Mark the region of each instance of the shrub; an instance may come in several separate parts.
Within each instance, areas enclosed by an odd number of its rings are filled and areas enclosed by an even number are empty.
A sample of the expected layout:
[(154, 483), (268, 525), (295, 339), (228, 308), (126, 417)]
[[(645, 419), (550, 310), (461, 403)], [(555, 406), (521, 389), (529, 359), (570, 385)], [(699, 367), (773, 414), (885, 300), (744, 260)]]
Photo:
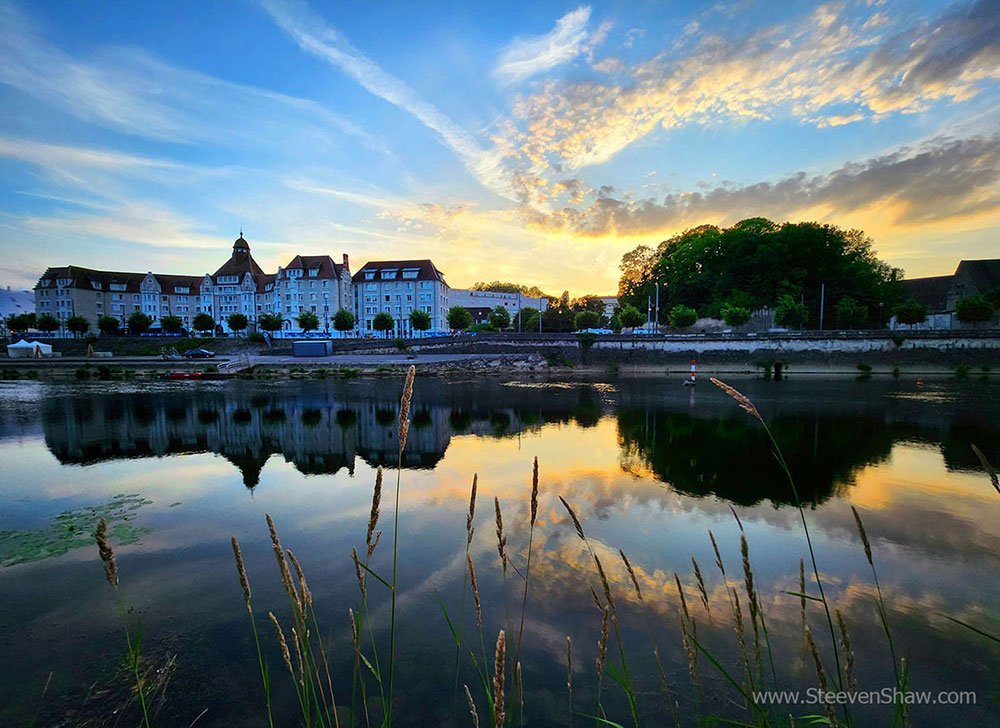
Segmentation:
[(697, 313), (695, 309), (682, 304), (678, 304), (669, 311), (668, 320), (671, 326), (675, 328), (687, 328), (693, 325), (697, 320)]

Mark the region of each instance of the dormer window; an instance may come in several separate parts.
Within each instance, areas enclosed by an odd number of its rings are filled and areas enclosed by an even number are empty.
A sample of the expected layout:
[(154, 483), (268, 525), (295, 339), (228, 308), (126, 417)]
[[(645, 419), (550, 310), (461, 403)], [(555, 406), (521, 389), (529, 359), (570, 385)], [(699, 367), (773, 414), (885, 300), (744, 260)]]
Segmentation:
[(190, 286), (175, 286), (174, 292), (178, 294), (186, 294), (190, 293)]
[(375, 276), (375, 271), (364, 271), (364, 274), (365, 280), (373, 280)]
[(381, 271), (381, 276), (382, 280), (393, 280), (396, 278), (397, 270), (395, 269), (386, 269)]
[(308, 270), (308, 275), (311, 277), (315, 277), (318, 275), (319, 269), (315, 268)]
[(57, 286), (61, 287), (65, 287), (70, 286), (72, 282), (72, 278), (59, 278), (57, 281)]
[(404, 279), (416, 279), (419, 274), (419, 269), (404, 269), (402, 275)]
[(109, 285), (111, 291), (125, 291), (127, 287), (126, 284), (113, 282)]
[(92, 287), (96, 290), (101, 290), (102, 288), (102, 283), (98, 281), (91, 281), (91, 283)]

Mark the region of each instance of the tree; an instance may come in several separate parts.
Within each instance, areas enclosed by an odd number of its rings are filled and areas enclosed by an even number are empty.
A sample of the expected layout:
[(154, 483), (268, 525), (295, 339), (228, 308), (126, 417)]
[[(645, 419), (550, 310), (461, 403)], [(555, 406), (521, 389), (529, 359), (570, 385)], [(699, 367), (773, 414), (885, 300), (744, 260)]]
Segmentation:
[(679, 303), (716, 316), (726, 303), (750, 309), (775, 306), (786, 293), (807, 306), (807, 319), (818, 320), (821, 292), (825, 287), (826, 302), (851, 297), (868, 312), (875, 311), (880, 302), (891, 308), (901, 297), (900, 271), (877, 259), (873, 241), (862, 232), (809, 222), (776, 224), (763, 218), (750, 218), (725, 229), (705, 224), (666, 240), (656, 247), (640, 246), (623, 257), (618, 299), (645, 311), (648, 297), (655, 295), (655, 283), (660, 282), (660, 304), (667, 311)]
[(302, 331), (307, 332), (318, 329), (320, 322), (318, 316), (313, 311), (301, 311), (296, 318), (298, 324)]
[(520, 292), (526, 298), (545, 298), (549, 297), (536, 286), (528, 286), (516, 283), (497, 281), (490, 282), (477, 282), (471, 288), (471, 290), (509, 293), (516, 293)]
[(66, 320), (66, 328), (75, 335), (79, 335), (86, 334), (90, 327), (90, 323), (88, 319), (82, 316), (73, 316)]
[(894, 313), (898, 322), (907, 325), (913, 325), (923, 323), (927, 318), (927, 310), (926, 306), (911, 298), (895, 307)]
[(35, 327), (40, 331), (46, 333), (51, 333), (57, 331), (62, 325), (58, 319), (49, 314), (43, 314), (37, 317)]
[(694, 308), (681, 304), (677, 304), (670, 309), (668, 316), (668, 320), (671, 326), (675, 328), (686, 328), (692, 326), (697, 320), (697, 312)]
[(201, 332), (211, 331), (214, 330), (216, 323), (212, 316), (205, 312), (197, 313), (192, 322), (192, 326), (196, 331)]
[(180, 333), (183, 328), (183, 321), (180, 316), (172, 315), (161, 317), (160, 322), (161, 328), (164, 332), (174, 334)]
[(865, 327), (869, 317), (868, 310), (853, 298), (849, 296), (844, 296), (837, 304), (834, 311), (836, 324), (839, 328), (846, 329), (856, 329)]
[(447, 317), (448, 326), (453, 330), (464, 330), (470, 327), (473, 322), (472, 314), (465, 308), (460, 306), (453, 306), (448, 310)]
[(964, 323), (972, 323), (974, 326), (981, 322), (987, 322), (991, 320), (994, 312), (994, 308), (990, 301), (981, 295), (975, 294), (958, 300), (956, 304), (956, 313), (958, 320)]
[(414, 309), (410, 314), (409, 318), (412, 329), (417, 331), (424, 332), (431, 328), (432, 321), (431, 316), (428, 312), (422, 309)]
[(120, 328), (120, 321), (115, 317), (107, 315), (99, 317), (97, 324), (101, 333), (107, 335), (113, 335), (118, 333)]
[(520, 331), (528, 333), (538, 331), (539, 321), (539, 310), (533, 307), (526, 306), (521, 308), (518, 315), (520, 319)]
[(395, 327), (395, 321), (389, 312), (381, 312), (376, 314), (372, 320), (372, 328), (377, 331), (381, 331), (386, 337)]
[(231, 331), (238, 333), (247, 329), (249, 323), (247, 316), (242, 313), (232, 313), (227, 316), (227, 324)]
[(808, 311), (805, 305), (796, 301), (792, 295), (788, 294), (784, 294), (779, 299), (775, 308), (775, 322), (778, 326), (787, 327), (800, 327), (804, 325), (808, 319)]
[(623, 328), (634, 328), (640, 326), (646, 322), (646, 316), (636, 307), (628, 303), (619, 305), (617, 313), (620, 323)]
[(495, 329), (500, 330), (508, 328), (510, 324), (510, 315), (505, 306), (498, 305), (490, 311), (488, 318), (490, 323)]
[(8, 327), (11, 332), (23, 333), (35, 325), (35, 314), (15, 314), (8, 317)]
[(749, 320), (751, 312), (748, 308), (730, 304), (728, 304), (722, 307), (721, 312), (722, 317), (726, 324), (734, 327), (738, 327), (744, 324)]
[(263, 330), (273, 334), (273, 333), (281, 330), (284, 320), (280, 313), (264, 313), (258, 319), (258, 326)]
[(601, 321), (601, 317), (597, 312), (586, 310), (576, 313), (573, 320), (574, 324), (574, 329), (578, 331), (580, 330), (600, 327)]
[(128, 329), (132, 335), (140, 335), (148, 330), (152, 323), (152, 319), (147, 315), (140, 311), (134, 311), (127, 320)]
[(340, 309), (334, 314), (333, 321), (334, 329), (343, 332), (353, 330), (355, 323), (355, 318), (352, 312), (345, 309)]

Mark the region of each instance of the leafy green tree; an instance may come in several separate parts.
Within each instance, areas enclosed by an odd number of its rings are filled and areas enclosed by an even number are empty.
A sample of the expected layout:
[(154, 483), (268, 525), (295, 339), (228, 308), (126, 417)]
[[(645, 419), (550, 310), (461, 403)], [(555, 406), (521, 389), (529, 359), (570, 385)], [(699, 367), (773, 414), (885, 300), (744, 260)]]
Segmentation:
[(697, 320), (697, 312), (694, 308), (681, 304), (677, 304), (670, 309), (668, 316), (668, 320), (671, 326), (675, 328), (687, 328), (693, 325)]
[(836, 324), (839, 328), (846, 329), (856, 329), (865, 327), (869, 319), (868, 310), (853, 298), (849, 296), (844, 296), (837, 304), (834, 311)]
[(127, 325), (129, 330), (132, 335), (140, 335), (148, 330), (152, 324), (152, 319), (146, 314), (140, 311), (135, 311), (127, 318)]
[(536, 286), (528, 286), (521, 284), (498, 281), (490, 282), (478, 282), (473, 285), (471, 290), (509, 293), (516, 293), (520, 292), (525, 298), (548, 298), (547, 294), (543, 292)]
[(355, 326), (355, 318), (353, 313), (345, 309), (340, 309), (334, 314), (333, 321), (334, 329), (343, 332), (353, 330)]
[(656, 281), (660, 281), (661, 308), (668, 310), (680, 303), (714, 315), (727, 303), (751, 309), (776, 305), (781, 296), (787, 294), (806, 304), (807, 318), (818, 319), (821, 288), (825, 285), (826, 301), (837, 301), (849, 296), (870, 312), (881, 302), (891, 308), (901, 296), (900, 272), (877, 258), (873, 241), (862, 232), (809, 222), (777, 224), (763, 218), (750, 218), (725, 229), (705, 224), (668, 239), (655, 248), (640, 246), (623, 257), (619, 299), (645, 310), (647, 298), (654, 295)]
[(498, 305), (489, 312), (489, 322), (495, 329), (500, 330), (508, 328), (510, 324), (510, 315), (505, 306)]
[(197, 331), (201, 332), (212, 331), (215, 329), (216, 323), (213, 317), (209, 314), (205, 312), (197, 313), (192, 322), (192, 327)]
[(461, 306), (454, 306), (448, 309), (447, 320), (449, 327), (453, 330), (463, 330), (467, 329), (472, 325), (473, 321), (471, 313), (465, 308)]
[(575, 313), (574, 320), (574, 329), (578, 331), (580, 330), (600, 327), (601, 321), (601, 317), (597, 312), (586, 310)]
[(180, 316), (172, 315), (161, 317), (160, 322), (161, 328), (164, 332), (173, 334), (180, 333), (183, 327), (183, 321)]
[(73, 316), (67, 319), (66, 324), (67, 329), (75, 335), (79, 335), (86, 334), (90, 327), (90, 323), (88, 319), (82, 316)]
[(775, 322), (778, 326), (785, 327), (800, 327), (804, 325), (808, 319), (808, 310), (805, 305), (795, 300), (793, 296), (789, 294), (783, 294), (779, 299), (775, 308)]
[(518, 316), (520, 320), (519, 324), (521, 332), (526, 332), (537, 331), (538, 327), (538, 310), (530, 306), (523, 306), (513, 321), (516, 327)]
[(372, 326), (374, 330), (383, 332), (387, 336), (395, 327), (395, 321), (389, 312), (380, 312), (373, 317)]
[(43, 314), (38, 316), (35, 325), (38, 330), (45, 333), (51, 333), (57, 331), (61, 326), (60, 321), (50, 314)]
[(960, 299), (956, 302), (956, 313), (958, 320), (964, 323), (972, 323), (974, 326), (981, 322), (987, 322), (991, 320), (994, 312), (994, 307), (986, 297), (976, 294)]
[(926, 306), (911, 298), (895, 307), (894, 312), (898, 322), (902, 324), (913, 325), (925, 322), (927, 318), (927, 310)]
[(13, 314), (7, 318), (8, 329), (12, 332), (22, 333), (26, 331), (34, 325), (34, 321), (29, 319), (27, 314)]
[(735, 327), (741, 326), (749, 321), (751, 313), (748, 308), (731, 304), (727, 304), (721, 308), (721, 315), (726, 324)]
[(426, 311), (422, 309), (414, 309), (410, 314), (409, 318), (412, 329), (416, 331), (425, 332), (431, 328), (432, 320), (431, 315)]
[(300, 328), (305, 332), (313, 331), (318, 329), (320, 322), (318, 316), (313, 311), (302, 311), (297, 315), (296, 320)]
[(633, 328), (638, 327), (646, 322), (646, 316), (636, 307), (628, 303), (619, 304), (617, 315), (623, 328)]
[(97, 323), (99, 331), (103, 334), (108, 335), (113, 335), (118, 333), (120, 328), (120, 322), (116, 317), (105, 315), (99, 318)]
[(227, 324), (231, 331), (238, 333), (246, 330), (249, 324), (247, 316), (242, 313), (232, 313), (227, 316)]
[(263, 330), (272, 334), (282, 329), (284, 323), (284, 319), (280, 313), (264, 313), (258, 319), (258, 327)]

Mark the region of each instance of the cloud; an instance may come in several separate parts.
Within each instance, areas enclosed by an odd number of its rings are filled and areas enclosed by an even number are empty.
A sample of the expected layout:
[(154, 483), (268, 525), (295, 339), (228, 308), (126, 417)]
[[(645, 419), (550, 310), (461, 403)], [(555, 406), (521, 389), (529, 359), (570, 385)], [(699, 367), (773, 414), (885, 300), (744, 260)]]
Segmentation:
[(337, 147), (337, 138), (347, 135), (361, 141), (368, 149), (391, 156), (384, 144), (350, 121), (309, 100), (224, 81), (205, 74), (173, 66), (145, 52), (132, 48), (103, 48), (87, 59), (70, 55), (45, 40), (15, 5), (0, 1), (0, 82), (81, 120), (131, 136), (186, 145), (210, 145), (227, 148), (251, 148), (258, 153), (267, 150), (288, 153), (296, 146), (315, 156), (317, 149)]
[(443, 143), (459, 156), (465, 166), (485, 187), (503, 195), (510, 195), (510, 188), (495, 156), (484, 150), (475, 139), (448, 117), (422, 98), (405, 83), (385, 71), (355, 48), (335, 30), (298, 0), (261, 0), (261, 4), (274, 20), (295, 42), (301, 49), (322, 59), (341, 70), (368, 91), (407, 112), (436, 134)]
[(1000, 134), (962, 139), (934, 139), (917, 148), (904, 147), (887, 154), (857, 163), (849, 163), (827, 174), (814, 176), (799, 173), (778, 181), (739, 186), (720, 186), (707, 191), (670, 194), (661, 199), (630, 200), (613, 197), (613, 190), (600, 190), (596, 198), (584, 208), (565, 207), (551, 214), (527, 211), (530, 224), (541, 230), (565, 231), (592, 236), (649, 234), (712, 220), (720, 223), (733, 222), (744, 217), (762, 215), (786, 220), (798, 211), (824, 209), (839, 215), (880, 205), (891, 211), (894, 224), (912, 225), (1000, 210)]
[(702, 35), (677, 53), (669, 51), (633, 67), (628, 76), (611, 82), (546, 83), (539, 91), (516, 101), (512, 120), (501, 130), (511, 155), (540, 175), (547, 170), (571, 171), (609, 161), (618, 152), (657, 129), (675, 129), (687, 125), (789, 117), (824, 126), (898, 113), (916, 113), (941, 100), (963, 101), (975, 96), (983, 83), (1000, 78), (1000, 5), (986, 0), (950, 9), (931, 22), (915, 22), (889, 36), (883, 27), (873, 28), (868, 15), (853, 13), (853, 6), (825, 6), (785, 24), (761, 28), (744, 37), (728, 38), (718, 34)]
[[(494, 72), (495, 77), (505, 85), (521, 81), (572, 60), (582, 53), (588, 36), (587, 28), (591, 13), (590, 6), (582, 6), (562, 16), (558, 21), (554, 29), (547, 34), (516, 39), (503, 51), (499, 63)], [(600, 40), (606, 35), (608, 28), (601, 27)]]

